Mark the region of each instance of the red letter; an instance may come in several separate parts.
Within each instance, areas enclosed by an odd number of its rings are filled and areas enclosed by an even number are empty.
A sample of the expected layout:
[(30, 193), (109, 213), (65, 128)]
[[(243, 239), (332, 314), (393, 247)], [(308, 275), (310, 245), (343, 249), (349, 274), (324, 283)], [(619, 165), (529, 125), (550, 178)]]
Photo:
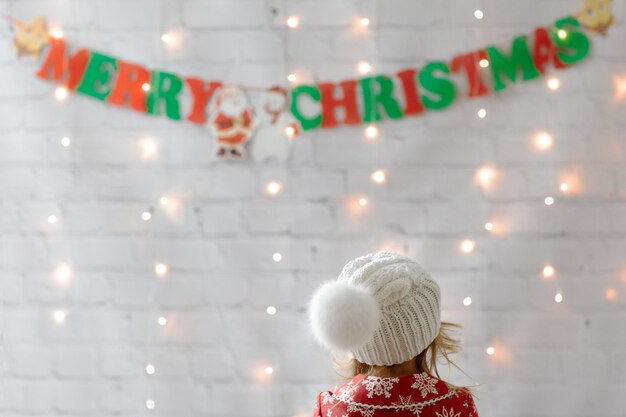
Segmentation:
[(335, 117), (335, 109), (342, 106), (345, 110), (344, 124), (349, 125), (353, 125), (361, 123), (356, 100), (356, 81), (343, 81), (339, 85), (343, 92), (342, 98), (335, 98), (333, 93), (335, 85), (331, 83), (324, 83), (317, 85), (321, 92), (322, 120), (322, 127), (333, 127), (337, 125), (337, 121)]
[(206, 82), (197, 78), (186, 78), (185, 81), (190, 88), (193, 96), (193, 102), (192, 109), (187, 117), (190, 122), (201, 124), (206, 122), (206, 106), (214, 93), (222, 84), (219, 82), (212, 81), (207, 84)]
[(554, 62), (555, 68), (561, 69), (567, 66), (561, 62), (557, 56), (557, 47), (552, 42), (548, 30), (544, 28), (537, 28), (535, 31), (535, 40), (533, 54), (534, 65), (541, 74), (545, 74), (545, 64), (552, 60)]
[(50, 50), (46, 58), (41, 67), (36, 74), (37, 77), (47, 80), (61, 81), (67, 77), (66, 86), (69, 90), (74, 90), (82, 77), (90, 55), (88, 50), (82, 49), (78, 51), (68, 60), (65, 54), (65, 44), (64, 39), (50, 38)]
[(489, 92), (488, 88), (487, 88), (480, 77), (478, 63), (483, 59), (487, 59), (487, 54), (482, 50), (454, 57), (451, 63), (451, 70), (455, 73), (462, 69), (465, 70), (469, 86), (468, 97), (476, 97), (481, 96)]
[(407, 69), (396, 74), (401, 79), (406, 104), (404, 110), (404, 116), (418, 114), (424, 111), (424, 107), (419, 98), (416, 80), (417, 70), (413, 69)]
[(113, 88), (106, 102), (116, 105), (121, 106), (125, 105), (128, 97), (132, 109), (142, 112), (146, 112), (146, 98), (145, 93), (142, 87), (144, 83), (150, 83), (150, 74), (148, 70), (138, 65), (130, 64), (122, 61), (118, 61), (118, 74)]

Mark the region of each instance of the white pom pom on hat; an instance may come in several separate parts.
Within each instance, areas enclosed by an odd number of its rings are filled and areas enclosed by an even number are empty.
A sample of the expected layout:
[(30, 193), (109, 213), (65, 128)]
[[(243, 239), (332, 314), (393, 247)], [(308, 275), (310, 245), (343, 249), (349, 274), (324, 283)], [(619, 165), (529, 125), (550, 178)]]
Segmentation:
[(324, 284), (316, 291), (310, 303), (309, 316), (313, 334), (319, 343), (328, 348), (335, 350), (345, 350), (349, 351), (359, 348), (370, 340), (378, 326), (380, 318), (380, 310), (376, 301), (372, 294), (365, 288), (354, 286), (339, 282), (333, 281)]
[(347, 263), (336, 281), (327, 282), (316, 291), (309, 304), (309, 318), (314, 337), (321, 345), (331, 350), (348, 351), (359, 361), (371, 365), (391, 365), (404, 362), (420, 354), (438, 335), (440, 327), (440, 290), (433, 278), (416, 262), (408, 257), (391, 253), (374, 253), (357, 258)]

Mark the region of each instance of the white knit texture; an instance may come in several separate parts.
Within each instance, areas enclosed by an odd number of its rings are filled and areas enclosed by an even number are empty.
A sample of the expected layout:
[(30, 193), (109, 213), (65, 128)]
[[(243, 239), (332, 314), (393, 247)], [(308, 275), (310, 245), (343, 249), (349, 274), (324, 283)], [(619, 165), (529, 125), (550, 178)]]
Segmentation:
[(376, 253), (357, 258), (345, 265), (337, 281), (369, 289), (378, 303), (381, 310), (379, 326), (367, 343), (351, 351), (352, 355), (361, 362), (372, 365), (391, 365), (404, 362), (420, 354), (437, 337), (440, 327), (440, 315), (441, 307), (439, 286), (423, 268), (413, 260), (404, 256), (391, 253)]

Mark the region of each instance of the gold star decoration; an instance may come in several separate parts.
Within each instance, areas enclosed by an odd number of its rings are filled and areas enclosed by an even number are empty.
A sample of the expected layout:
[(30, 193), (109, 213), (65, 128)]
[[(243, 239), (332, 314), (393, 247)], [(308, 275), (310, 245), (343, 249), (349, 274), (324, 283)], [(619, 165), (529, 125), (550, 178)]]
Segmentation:
[(48, 34), (46, 21), (44, 17), (39, 16), (30, 23), (14, 21), (15, 36), (14, 41), (14, 45), (18, 52), (18, 57), (29, 53), (34, 59), (38, 58), (42, 50), (49, 42), (49, 34)]

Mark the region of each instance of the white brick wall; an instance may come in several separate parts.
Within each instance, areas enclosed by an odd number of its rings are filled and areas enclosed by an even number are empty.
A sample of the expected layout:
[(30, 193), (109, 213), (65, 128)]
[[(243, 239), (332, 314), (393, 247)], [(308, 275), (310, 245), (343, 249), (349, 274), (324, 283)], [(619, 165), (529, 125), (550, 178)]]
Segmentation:
[[(209, 134), (201, 128), (116, 109), (77, 95), (61, 105), (52, 99), (53, 85), (36, 80), (30, 59), (15, 60), (8, 28), (0, 28), (0, 221), (2, 324), (0, 416), (128, 416), (301, 417), (310, 415), (315, 393), (339, 384), (328, 359), (307, 334), (306, 303), (320, 282), (333, 278), (348, 259), (371, 250), (401, 250), (419, 259), (441, 282), (445, 319), (464, 324), (465, 352), (458, 362), (481, 386), (477, 403), (482, 417), (623, 416), (626, 391), (626, 141), (626, 101), (616, 101), (614, 76), (626, 77), (625, 0), (613, 0), (618, 22), (606, 38), (593, 36), (591, 56), (583, 63), (557, 74), (563, 84), (558, 92), (547, 91), (543, 79), (472, 101), (461, 98), (448, 111), (381, 125), (379, 141), (365, 142), (361, 127), (304, 133), (296, 142), (293, 160), (285, 164), (215, 163)], [(492, 44), (507, 46), (511, 38), (581, 8), (582, 1), (546, 0), (425, 1), (421, 0), (215, 0), (155, 1), (3, 0), (0, 11), (28, 21), (40, 13), (65, 29), (70, 45), (90, 47), (152, 67), (259, 86), (280, 82), (293, 70), (305, 81), (354, 79), (356, 61), (368, 59), (381, 71), (391, 72)], [(473, 180), (477, 168), (488, 163), (498, 168), (498, 182), (490, 189), (480, 189)], [(136, 141), (150, 135), (160, 146), (156, 159), (142, 163)], [(555, 148), (541, 154), (532, 148), (532, 135), (544, 129), (555, 137)], [(75, 272), (66, 287), (53, 280), (53, 271), (60, 262), (69, 263)], [(166, 30), (176, 30), (182, 42), (176, 49), (166, 50), (158, 39)], [(173, 216), (158, 203), (161, 195), (176, 195), (181, 203)], [(561, 180), (577, 177), (577, 193), (564, 197), (557, 191)], [(272, 179), (285, 185), (279, 197), (268, 197), (262, 189)], [(371, 171), (386, 168), (390, 178), (384, 186), (370, 183)], [(301, 17), (301, 29), (286, 32), (282, 22), (291, 14)], [(460, 254), (459, 243), (468, 237), (478, 243), (473, 254)], [(367, 33), (353, 30), (357, 18), (366, 15), (373, 21)], [(544, 264), (555, 265), (557, 277), (547, 282), (540, 276)], [(170, 265), (168, 277), (156, 277), (152, 268), (159, 261)], [(65, 323), (54, 323), (52, 313), (59, 308), (68, 313)], [(368, 197), (368, 206), (355, 211), (355, 198)], [(472, 382), (453, 371), (450, 379), (461, 384)], [(472, 17), (476, 6), (485, 10), (481, 23)], [(482, 227), (491, 219), (497, 232), (489, 235)], [(489, 111), (485, 121), (474, 116), (481, 106)], [(542, 204), (546, 194), (557, 197), (553, 207)], [(60, 147), (61, 136), (73, 139), (70, 148)], [(140, 213), (151, 209), (152, 221), (142, 222)], [(563, 291), (563, 304), (553, 302), (557, 289)], [(265, 314), (268, 304), (278, 307), (276, 316)], [(498, 349), (494, 357), (484, 354), (490, 344)], [(157, 367), (154, 376), (145, 373), (147, 363)], [(157, 408), (146, 411), (147, 399), (154, 399)], [(45, 220), (51, 213), (59, 219), (53, 226)], [(158, 316), (168, 317), (167, 326), (157, 325)], [(461, 303), (466, 295), (474, 300), (469, 308)], [(271, 259), (276, 251), (284, 257), (279, 264)], [(264, 375), (266, 365), (274, 368), (273, 376)], [(607, 301), (607, 290), (613, 288), (615, 297)]]

